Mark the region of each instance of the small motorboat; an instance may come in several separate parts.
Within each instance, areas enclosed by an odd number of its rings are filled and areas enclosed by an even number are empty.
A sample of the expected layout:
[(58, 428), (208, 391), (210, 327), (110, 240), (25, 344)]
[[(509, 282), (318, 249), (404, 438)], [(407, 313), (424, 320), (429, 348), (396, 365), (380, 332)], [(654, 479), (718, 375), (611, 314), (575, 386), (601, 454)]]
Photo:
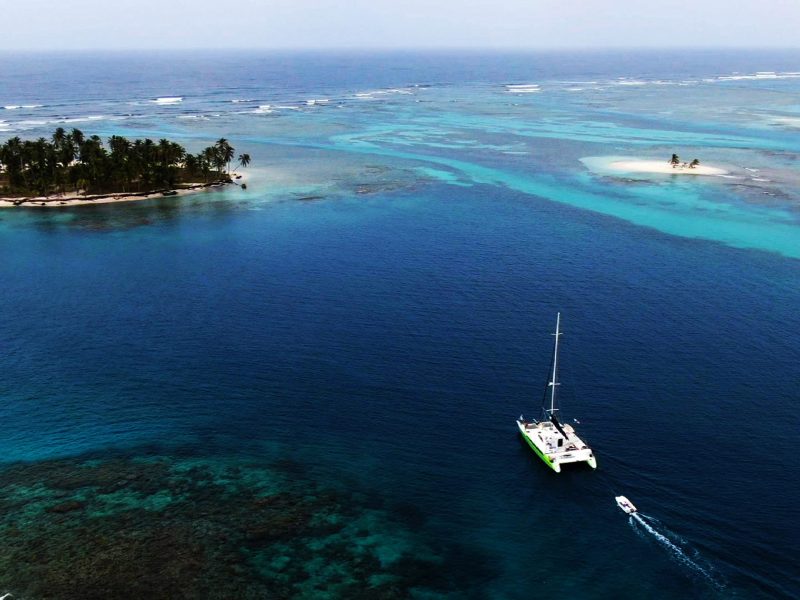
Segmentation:
[(637, 508), (624, 496), (616, 496), (615, 499), (618, 506), (627, 514), (631, 515), (637, 512)]

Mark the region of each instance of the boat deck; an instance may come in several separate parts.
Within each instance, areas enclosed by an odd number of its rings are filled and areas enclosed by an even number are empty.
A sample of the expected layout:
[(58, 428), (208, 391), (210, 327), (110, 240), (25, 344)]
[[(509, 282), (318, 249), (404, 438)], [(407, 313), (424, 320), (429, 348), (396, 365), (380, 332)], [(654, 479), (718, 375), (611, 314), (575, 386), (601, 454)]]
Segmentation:
[[(553, 445), (552, 453), (559, 454), (571, 451), (589, 449), (588, 445), (580, 439), (571, 425), (563, 425), (561, 426), (566, 436), (564, 436), (549, 422), (532, 422), (523, 424), (526, 432), (539, 438), (545, 445)], [(563, 440), (560, 446), (559, 445), (559, 440)], [(547, 453), (551, 453), (550, 448)]]
[(536, 422), (518, 421), (519, 427), (522, 432), (547, 459), (553, 468), (558, 471), (557, 465), (578, 462), (587, 462), (592, 468), (596, 468), (596, 462), (591, 449), (575, 432), (571, 425), (561, 425), (562, 434), (554, 424), (548, 421)]

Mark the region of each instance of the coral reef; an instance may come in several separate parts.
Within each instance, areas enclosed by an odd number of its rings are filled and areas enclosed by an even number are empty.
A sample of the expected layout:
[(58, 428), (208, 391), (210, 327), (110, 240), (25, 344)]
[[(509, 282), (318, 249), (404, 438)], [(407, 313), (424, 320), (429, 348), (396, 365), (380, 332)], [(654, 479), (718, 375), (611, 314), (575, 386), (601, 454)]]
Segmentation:
[(3, 469), (0, 485), (0, 592), (26, 599), (201, 598), (356, 598), (384, 599), (465, 595), (444, 574), (447, 551), (435, 548), (389, 511), (360, 502), (360, 496), (325, 488), (306, 477), (299, 466), (286, 460), (266, 466), (245, 461), (161, 456), (117, 456), (106, 458), (84, 457), (14, 465)]

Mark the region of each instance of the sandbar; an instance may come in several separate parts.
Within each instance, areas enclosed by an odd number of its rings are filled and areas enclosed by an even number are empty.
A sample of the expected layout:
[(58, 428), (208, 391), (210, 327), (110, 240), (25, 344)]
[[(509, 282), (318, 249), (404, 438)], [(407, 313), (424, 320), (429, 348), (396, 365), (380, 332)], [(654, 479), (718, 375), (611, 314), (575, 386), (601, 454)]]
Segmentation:
[(592, 156), (579, 159), (589, 170), (598, 174), (611, 176), (658, 175), (714, 176), (719, 177), (728, 175), (729, 171), (721, 167), (701, 164), (691, 168), (688, 163), (681, 162), (677, 166), (673, 166), (669, 160), (647, 159), (638, 159), (634, 157), (622, 156)]
[(719, 176), (728, 174), (727, 170), (717, 167), (703, 165), (699, 165), (692, 167), (684, 163), (674, 166), (667, 161), (651, 160), (621, 160), (608, 163), (607, 168), (616, 171), (623, 173), (641, 173), (675, 175), (694, 175)]

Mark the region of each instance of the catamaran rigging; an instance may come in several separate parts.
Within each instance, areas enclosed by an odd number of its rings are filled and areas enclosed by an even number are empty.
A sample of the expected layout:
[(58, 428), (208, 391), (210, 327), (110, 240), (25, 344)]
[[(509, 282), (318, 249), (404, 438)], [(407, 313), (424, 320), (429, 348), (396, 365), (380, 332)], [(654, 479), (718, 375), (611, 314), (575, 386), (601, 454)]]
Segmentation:
[[(556, 326), (554, 347), (549, 380), (545, 390), (543, 406), (543, 417), (541, 421), (526, 421), (522, 414), (517, 421), (518, 428), (526, 442), (543, 461), (556, 472), (560, 472), (562, 464), (581, 462), (585, 462), (596, 469), (596, 460), (591, 449), (577, 436), (572, 425), (561, 423), (558, 418), (559, 409), (556, 404), (557, 390), (560, 384), (558, 380), (558, 362), (559, 340), (562, 333), (560, 329), (560, 313), (558, 313)], [(549, 408), (545, 407), (549, 391)]]

